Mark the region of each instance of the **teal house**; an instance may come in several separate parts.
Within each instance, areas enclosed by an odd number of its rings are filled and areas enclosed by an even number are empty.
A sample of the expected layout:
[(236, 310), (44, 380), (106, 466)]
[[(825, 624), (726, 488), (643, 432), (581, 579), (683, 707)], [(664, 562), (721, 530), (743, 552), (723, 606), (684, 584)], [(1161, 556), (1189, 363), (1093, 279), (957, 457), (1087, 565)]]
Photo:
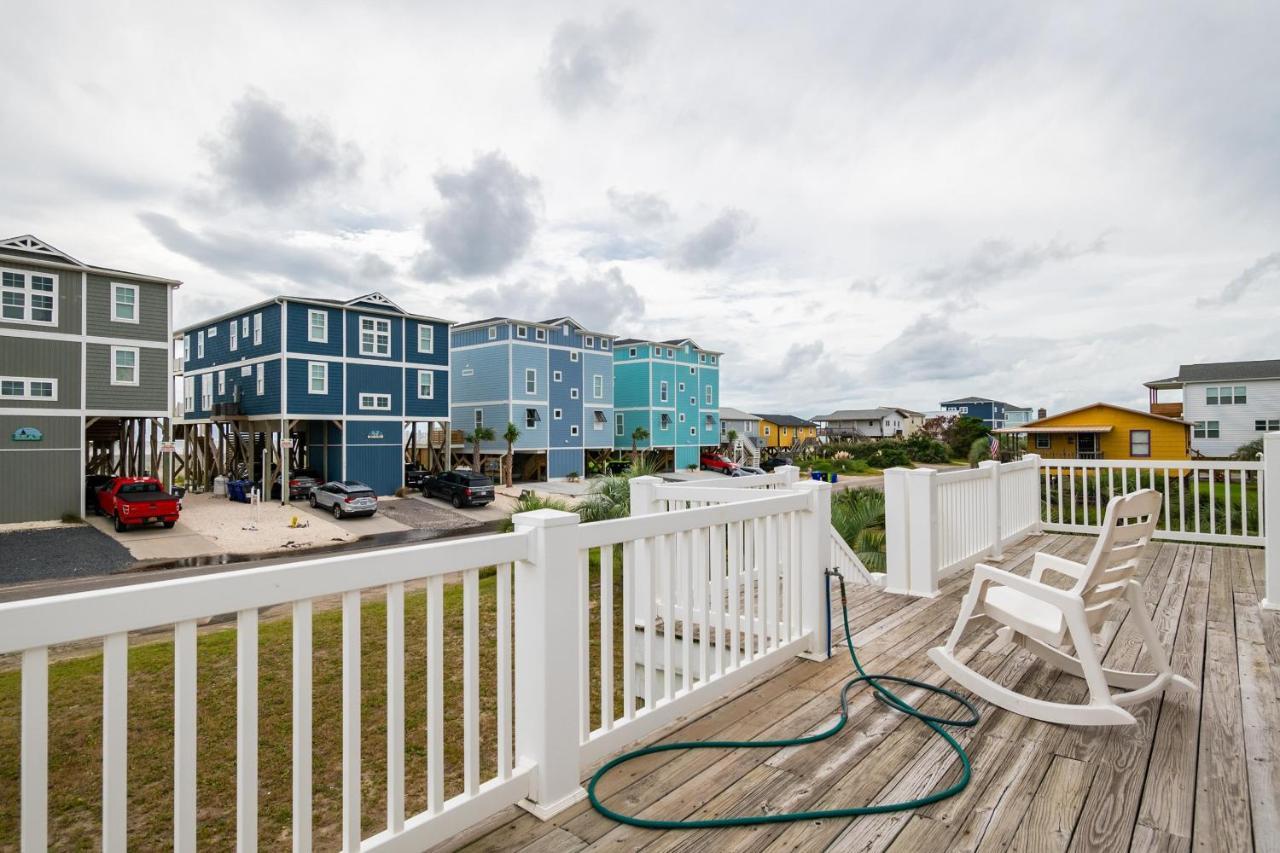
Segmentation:
[(660, 466), (679, 470), (698, 465), (702, 447), (718, 447), (720, 440), (720, 398), (719, 377), (721, 353), (703, 348), (690, 339), (660, 341), (622, 339), (615, 342), (613, 356), (614, 399), (614, 448), (630, 450), (636, 427), (643, 427), (649, 437), (636, 442), (636, 447), (655, 450)]

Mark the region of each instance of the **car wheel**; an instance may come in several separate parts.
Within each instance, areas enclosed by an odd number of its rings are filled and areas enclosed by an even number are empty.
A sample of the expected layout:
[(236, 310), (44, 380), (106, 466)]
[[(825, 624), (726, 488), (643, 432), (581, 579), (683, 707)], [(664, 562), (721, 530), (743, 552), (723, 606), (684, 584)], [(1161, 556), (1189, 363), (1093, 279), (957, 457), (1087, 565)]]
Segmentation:
[(166, 529), (171, 529), (175, 526), (176, 522), (174, 521), (165, 521), (162, 526)]
[(332, 507), (333, 514), (334, 518), (339, 520), (342, 519), (343, 515), (341, 507), (339, 504), (335, 503)]
[(460, 497), (456, 495), (452, 498), (451, 502), (454, 507), (459, 509), (462, 508), (462, 502)]
[(309, 505), (313, 508), (317, 507), (317, 501), (316, 496), (313, 494), (308, 496)]
[(113, 517), (115, 532), (123, 533), (127, 530), (127, 526), (122, 522), (118, 516)]

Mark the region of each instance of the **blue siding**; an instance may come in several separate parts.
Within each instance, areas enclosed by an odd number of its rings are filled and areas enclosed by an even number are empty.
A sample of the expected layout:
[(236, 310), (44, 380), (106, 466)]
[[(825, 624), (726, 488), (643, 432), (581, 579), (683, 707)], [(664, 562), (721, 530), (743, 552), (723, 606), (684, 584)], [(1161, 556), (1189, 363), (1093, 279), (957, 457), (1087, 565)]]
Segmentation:
[[(467, 346), (491, 342), (488, 331), (492, 325), (460, 330), (451, 330), (451, 346), (456, 347)], [(491, 339), (497, 341), (506, 341), (510, 335), (510, 328), (504, 323), (497, 323), (496, 338)]]
[[(650, 430), (649, 409), (643, 410), (631, 410), (619, 412), (615, 412), (614, 417), (621, 415), (623, 419), (623, 435), (616, 435), (616, 424), (612, 425), (615, 448), (629, 450), (631, 446), (631, 436), (637, 426), (643, 426), (646, 430)], [(637, 443), (637, 448), (647, 448), (653, 445), (650, 438)]]
[[(288, 347), (290, 352), (336, 356), (342, 356), (342, 310), (314, 304), (287, 302), (287, 315)], [(309, 340), (309, 315), (310, 311), (323, 311), (327, 317), (327, 333), (325, 342), (314, 342)]]
[[(185, 335), (191, 338), (191, 358), (184, 362), (184, 371), (190, 371), (235, 362), (264, 355), (279, 353), (280, 346), (280, 304), (271, 303), (251, 311), (246, 311), (229, 318), (191, 330)], [(230, 350), (230, 326), (233, 321), (239, 324), (245, 317), (249, 318), (249, 335), (237, 334), (237, 348), (234, 352)], [(262, 313), (262, 344), (253, 346), (253, 315)], [(202, 331), (205, 339), (204, 358), (199, 357), (198, 337)], [(210, 335), (210, 330), (216, 330), (214, 336)], [(242, 331), (238, 325), (237, 332)]]
[(310, 391), (308, 360), (300, 358), (289, 358), (288, 363), (288, 409), (290, 414), (315, 414), (341, 417), (343, 410), (342, 396), (343, 390), (343, 371), (341, 362), (317, 362), (325, 365), (327, 376), (327, 394), (315, 394)]
[(675, 447), (675, 466), (676, 470), (684, 470), (691, 465), (698, 465), (700, 462), (700, 448), (696, 446), (685, 445)]
[[(379, 360), (401, 361), (403, 348), (403, 330), (400, 318), (348, 309), (346, 312), (347, 358), (367, 358)], [(390, 325), (390, 356), (360, 354), (360, 320), (365, 317), (377, 320), (388, 320)]]
[[(542, 346), (516, 343), (511, 346), (512, 373), (511, 392), (511, 399), (516, 402), (525, 401), (548, 400), (548, 391), (549, 375), (547, 371), (548, 349)], [(526, 373), (531, 368), (535, 375), (535, 393), (527, 392)]]
[[(509, 420), (510, 410), (509, 404), (504, 402), (476, 406), (463, 404), (453, 406), (450, 420), (452, 429), (458, 430), (464, 435), (470, 434), (475, 425), (474, 411), (478, 408), (483, 411), (483, 423), (494, 431), (494, 440), (482, 443), (482, 449), (487, 452), (505, 452), (506, 446), (501, 437)], [(516, 449), (537, 448), (545, 447), (545, 417), (540, 426), (541, 430), (526, 430), (523, 421), (523, 409), (516, 411), (520, 418), (517, 422), (523, 435), (516, 445)], [(466, 442), (466, 451), (470, 452), (471, 444)]]
[[(581, 385), (582, 361), (572, 362), (568, 350), (548, 349), (552, 378), (549, 389), (550, 395), (549, 403), (552, 413), (549, 448), (582, 447), (582, 442), (582, 390)], [(557, 371), (561, 372), (561, 379), (558, 383), (554, 378)], [(555, 413), (558, 408), (562, 416), (556, 420)], [(575, 425), (578, 432), (576, 436), (571, 434)], [(571, 395), (576, 390), (577, 400)]]
[[(613, 435), (614, 428), (613, 408), (589, 404), (582, 408), (582, 443), (584, 447), (597, 448), (605, 448), (612, 447), (614, 442)], [(603, 423), (597, 428), (595, 416), (596, 411), (600, 411), (604, 419)]]
[(403, 483), (403, 427), (399, 421), (360, 421), (347, 423), (347, 462), (346, 479), (357, 480), (370, 486), (380, 495), (392, 495)]
[[(606, 405), (612, 405), (614, 400), (613, 383), (613, 362), (610, 356), (592, 353), (585, 353), (582, 357), (582, 365), (583, 383), (582, 398), (587, 404)], [(602, 381), (602, 392), (600, 396), (594, 396), (593, 379), (596, 375), (600, 376)]]
[(387, 394), (391, 396), (391, 410), (385, 413), (389, 416), (401, 415), (403, 396), (402, 368), (398, 366), (379, 366), (363, 364), (348, 364), (346, 385), (347, 413), (351, 415), (375, 415), (383, 413), (377, 410), (367, 410), (359, 408), (359, 394), (364, 393), (372, 393)]
[(325, 481), (343, 478), (341, 469), (342, 457), (342, 432), (340, 428), (326, 421), (308, 421), (306, 425), (308, 446), (308, 465), (320, 470)]
[(649, 364), (645, 362), (621, 362), (614, 365), (614, 387), (613, 402), (616, 407), (638, 407), (650, 405), (649, 380)]
[(509, 383), (510, 379), (508, 349), (506, 343), (453, 352), (450, 373), (452, 388), (452, 402), (465, 403), (509, 400)]
[[(431, 368), (411, 367), (404, 370), (405, 376), (405, 415), (411, 417), (447, 417), (449, 412), (449, 372), (442, 368)], [(420, 370), (429, 370), (434, 376), (433, 396), (428, 399), (418, 398), (418, 374)]]
[[(405, 328), (405, 360), (417, 364), (447, 365), (449, 361), (450, 334), (448, 324), (423, 321), (406, 318), (404, 322)], [(420, 327), (430, 327), (432, 331), (431, 352), (420, 352), (418, 348)]]
[(584, 455), (582, 449), (553, 449), (548, 451), (548, 477), (555, 478), (562, 478), (571, 474), (584, 475)]

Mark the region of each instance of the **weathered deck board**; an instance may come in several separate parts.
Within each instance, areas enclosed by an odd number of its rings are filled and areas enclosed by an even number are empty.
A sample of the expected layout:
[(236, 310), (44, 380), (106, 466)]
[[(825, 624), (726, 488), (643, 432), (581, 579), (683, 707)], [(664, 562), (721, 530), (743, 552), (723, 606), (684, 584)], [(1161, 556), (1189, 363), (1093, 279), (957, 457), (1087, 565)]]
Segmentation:
[[(979, 702), (984, 719), (976, 729), (956, 731), (974, 761), (972, 782), (959, 797), (906, 813), (723, 830), (661, 832), (618, 826), (581, 803), (545, 823), (516, 810), (448, 846), (480, 851), (567, 851), (589, 849), (664, 851), (853, 850), (1096, 850), (1268, 849), (1280, 831), (1280, 617), (1261, 609), (1261, 551), (1201, 545), (1153, 543), (1140, 570), (1153, 621), (1172, 652), (1174, 669), (1202, 688), (1199, 693), (1164, 696), (1132, 709), (1140, 724), (1127, 728), (1069, 728), (1029, 720)], [(886, 709), (863, 689), (851, 695), (851, 727), (829, 741), (802, 748), (708, 751), (649, 757), (614, 771), (600, 788), (606, 800), (620, 810), (667, 818), (839, 807), (914, 796), (949, 785), (960, 767), (949, 749), (922, 726)], [(847, 655), (840, 645), (827, 663), (796, 661), (703, 715), (662, 733), (660, 740), (755, 739), (785, 737), (826, 727), (834, 718), (839, 686), (853, 674)], [(944, 638), (969, 581), (966, 573), (946, 580), (938, 599), (912, 599), (850, 586), (850, 619), (860, 655), (871, 672), (889, 672), (946, 684), (923, 653)], [(999, 639), (987, 626), (973, 626), (957, 652), (976, 669), (1028, 693), (1062, 702), (1086, 699), (1082, 681), (1060, 674)], [(1135, 625), (1122, 605), (1100, 634), (1100, 650), (1109, 666), (1146, 667)], [(1050, 534), (1031, 538), (1011, 549), (1002, 566), (1026, 575), (1035, 549), (1083, 560), (1092, 539)], [(936, 713), (950, 713), (947, 705), (931, 696), (923, 705)], [(836, 598), (836, 642), (844, 639)]]

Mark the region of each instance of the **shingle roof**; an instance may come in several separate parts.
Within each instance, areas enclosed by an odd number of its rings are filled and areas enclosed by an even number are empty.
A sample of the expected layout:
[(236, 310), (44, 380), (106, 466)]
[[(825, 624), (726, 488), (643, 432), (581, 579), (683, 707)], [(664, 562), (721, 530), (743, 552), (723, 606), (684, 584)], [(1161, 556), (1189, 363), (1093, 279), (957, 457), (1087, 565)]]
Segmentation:
[(745, 411), (730, 407), (721, 407), (719, 410), (719, 415), (722, 421), (757, 421), (761, 419), (757, 416)]
[(989, 398), (971, 397), (964, 397), (942, 402), (941, 405), (945, 407), (950, 405), (980, 403), (992, 403), (1003, 406), (1007, 408), (1015, 408), (1020, 409), (1024, 408), (1004, 401), (994, 400)]
[(806, 426), (816, 426), (812, 422), (795, 416), (783, 414), (772, 414), (756, 413), (756, 416), (763, 420), (766, 420), (779, 426), (791, 426), (795, 427)]
[(1227, 381), (1238, 380), (1256, 380), (1280, 378), (1280, 359), (1193, 364), (1180, 365), (1178, 379), (1182, 382)]
[(821, 421), (875, 420), (879, 420), (884, 417), (898, 412), (899, 410), (886, 407), (878, 407), (870, 409), (860, 409), (838, 410), (828, 415), (815, 416), (814, 420)]

